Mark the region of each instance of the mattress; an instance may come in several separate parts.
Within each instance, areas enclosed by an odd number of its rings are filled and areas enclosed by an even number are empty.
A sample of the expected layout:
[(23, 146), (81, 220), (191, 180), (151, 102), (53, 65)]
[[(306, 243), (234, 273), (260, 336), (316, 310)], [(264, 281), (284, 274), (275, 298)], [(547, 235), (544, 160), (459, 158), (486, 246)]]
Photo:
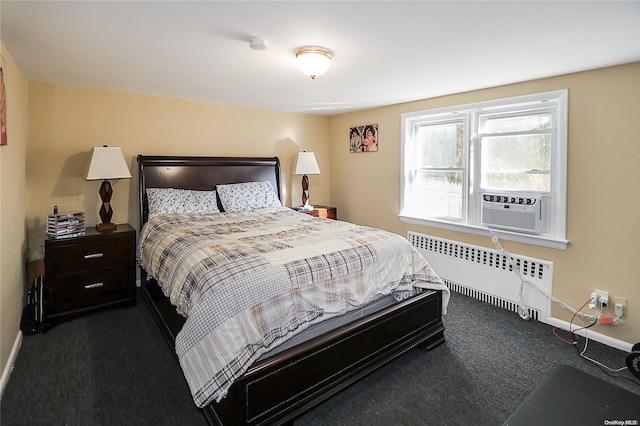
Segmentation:
[[(265, 353), (298, 336), (311, 326), (349, 313), (358, 316), (379, 308), (369, 304), (394, 293), (400, 299), (424, 288), (443, 290), (443, 312), (445, 314), (449, 291), (423, 257), (403, 237), (380, 230), (339, 221), (320, 219), (279, 207), (246, 212), (229, 212), (210, 215), (165, 215), (152, 218), (143, 227), (140, 238), (139, 259), (141, 265), (160, 285), (164, 293), (187, 319), (185, 325), (176, 338), (176, 351), (196, 405), (201, 407), (214, 400), (220, 401), (235, 379)], [(321, 333), (326, 324), (312, 332)]]
[(331, 318), (313, 325), (301, 332), (295, 335), (283, 343), (263, 354), (258, 360), (265, 359), (326, 333), (348, 324), (358, 319), (379, 311), (398, 302), (391, 294), (380, 298), (356, 310), (350, 311), (342, 315)]

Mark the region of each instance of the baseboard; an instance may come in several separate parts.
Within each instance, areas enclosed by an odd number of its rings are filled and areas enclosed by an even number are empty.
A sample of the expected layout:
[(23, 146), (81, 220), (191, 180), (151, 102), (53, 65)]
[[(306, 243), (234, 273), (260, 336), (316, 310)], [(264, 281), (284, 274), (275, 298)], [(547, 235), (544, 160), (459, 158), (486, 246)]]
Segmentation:
[(5, 366), (4, 367), (0, 381), (0, 400), (3, 394), (10, 375), (13, 369), (15, 361), (17, 357), (19, 349), (20, 349), (23, 337), (23, 333), (19, 330), (13, 345), (12, 350)]
[[(611, 347), (627, 352), (631, 352), (633, 344), (617, 339), (605, 335), (591, 330), (587, 331), (587, 329), (580, 329), (574, 332), (583, 337), (587, 336), (589, 340), (593, 340)], [(561, 328), (568, 331), (571, 326), (569, 322), (554, 317), (550, 317), (544, 322), (550, 325)]]

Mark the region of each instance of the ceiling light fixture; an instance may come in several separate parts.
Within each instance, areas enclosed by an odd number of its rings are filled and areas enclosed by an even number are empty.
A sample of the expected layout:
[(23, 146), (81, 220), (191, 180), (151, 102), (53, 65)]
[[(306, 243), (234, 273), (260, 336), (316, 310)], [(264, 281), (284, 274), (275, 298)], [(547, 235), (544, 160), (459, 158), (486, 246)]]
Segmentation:
[(322, 75), (328, 71), (331, 63), (332, 53), (330, 50), (323, 47), (313, 46), (305, 46), (297, 49), (295, 53), (299, 69), (303, 74), (308, 76), (312, 79)]

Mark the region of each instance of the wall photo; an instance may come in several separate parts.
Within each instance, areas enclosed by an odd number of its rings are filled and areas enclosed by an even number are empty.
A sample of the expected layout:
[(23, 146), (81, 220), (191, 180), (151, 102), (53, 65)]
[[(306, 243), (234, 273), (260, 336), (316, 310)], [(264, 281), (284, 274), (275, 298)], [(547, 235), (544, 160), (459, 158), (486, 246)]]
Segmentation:
[(378, 151), (378, 124), (370, 124), (350, 128), (350, 152), (373, 152)]

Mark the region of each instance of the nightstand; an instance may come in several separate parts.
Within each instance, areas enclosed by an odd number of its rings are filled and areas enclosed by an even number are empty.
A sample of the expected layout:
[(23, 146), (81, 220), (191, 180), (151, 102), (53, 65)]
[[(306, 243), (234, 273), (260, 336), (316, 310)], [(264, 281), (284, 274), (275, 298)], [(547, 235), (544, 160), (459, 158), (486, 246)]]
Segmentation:
[(314, 205), (312, 210), (305, 210), (300, 207), (293, 207), (293, 209), (299, 212), (311, 215), (312, 216), (323, 218), (327, 218), (337, 220), (337, 211), (336, 207), (327, 206), (319, 205)]
[(127, 224), (119, 224), (113, 232), (101, 233), (92, 227), (86, 227), (85, 235), (69, 238), (57, 238), (47, 237), (45, 241), (45, 318), (51, 322), (58, 322), (97, 309), (114, 306), (133, 306), (136, 302), (136, 230)]

